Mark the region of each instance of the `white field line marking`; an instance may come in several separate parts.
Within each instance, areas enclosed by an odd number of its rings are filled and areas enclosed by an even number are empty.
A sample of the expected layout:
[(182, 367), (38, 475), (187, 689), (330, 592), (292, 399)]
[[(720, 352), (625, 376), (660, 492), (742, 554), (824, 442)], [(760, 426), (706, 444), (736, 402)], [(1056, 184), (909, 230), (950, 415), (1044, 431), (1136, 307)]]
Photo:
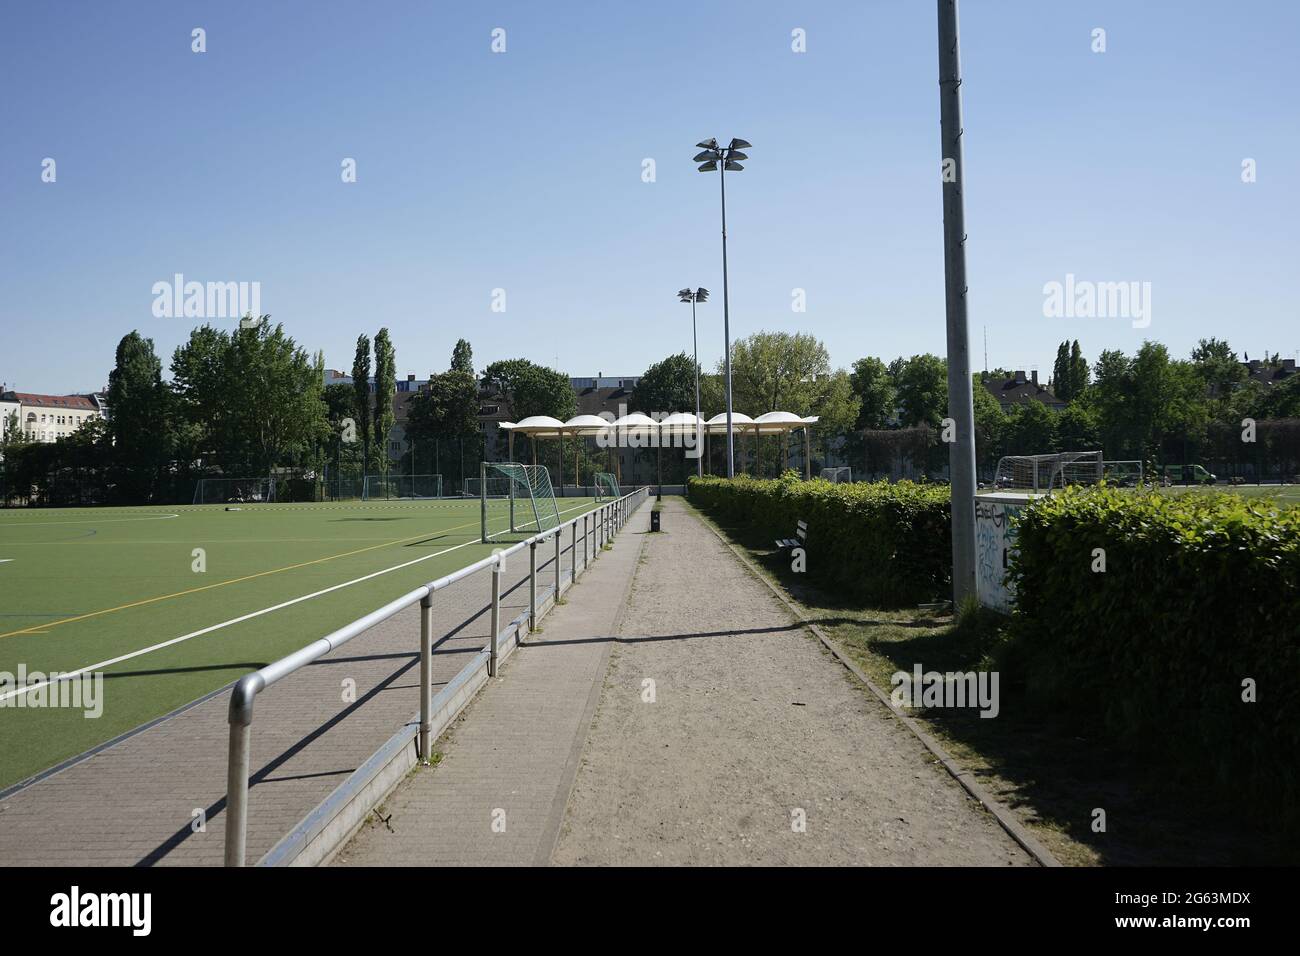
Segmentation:
[[(414, 565), (473, 544), (482, 544), (478, 541), (470, 541), (387, 568), (259, 610), (170, 639), (145, 648), (68, 672), (61, 672), (54, 678), (0, 694), (0, 702), (33, 692), (54, 682), (67, 680), (189, 640), (332, 592), (382, 575)], [(576, 506), (563, 512), (577, 510), (582, 506)]]

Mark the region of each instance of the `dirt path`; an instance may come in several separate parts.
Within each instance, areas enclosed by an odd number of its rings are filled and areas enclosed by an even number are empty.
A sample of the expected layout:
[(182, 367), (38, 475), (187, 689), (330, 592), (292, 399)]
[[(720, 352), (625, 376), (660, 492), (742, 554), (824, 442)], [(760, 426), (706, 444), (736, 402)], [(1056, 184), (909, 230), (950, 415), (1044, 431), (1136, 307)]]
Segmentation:
[[(680, 503), (665, 498), (664, 534), (648, 537), (581, 761), (552, 862), (559, 864), (701, 864), (1032, 865), (1033, 861), (882, 706), (869, 696), (712, 533)], [(654, 681), (654, 703), (647, 702), (647, 680)]]

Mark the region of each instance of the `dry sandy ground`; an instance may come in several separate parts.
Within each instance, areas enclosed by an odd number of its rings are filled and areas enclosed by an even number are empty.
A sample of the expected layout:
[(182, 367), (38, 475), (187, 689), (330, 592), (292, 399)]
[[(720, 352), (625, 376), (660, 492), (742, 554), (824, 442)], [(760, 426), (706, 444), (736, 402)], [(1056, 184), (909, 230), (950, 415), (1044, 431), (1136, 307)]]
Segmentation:
[[(818, 643), (708, 529), (680, 505), (665, 498), (664, 535), (649, 535), (553, 856), (554, 864), (693, 865), (1032, 865), (1033, 861), (884, 708)], [(644, 701), (646, 679), (654, 681), (655, 702)]]

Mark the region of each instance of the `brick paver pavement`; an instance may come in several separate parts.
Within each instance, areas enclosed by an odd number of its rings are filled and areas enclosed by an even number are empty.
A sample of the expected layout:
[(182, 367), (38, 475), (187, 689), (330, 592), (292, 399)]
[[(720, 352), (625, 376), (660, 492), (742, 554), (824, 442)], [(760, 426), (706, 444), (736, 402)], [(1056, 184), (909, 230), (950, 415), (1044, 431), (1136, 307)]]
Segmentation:
[[(0, 801), (0, 865), (220, 865), (223, 860), (229, 689), (207, 699)], [(258, 695), (253, 727), (247, 858), (254, 863), (418, 711), (418, 607), (410, 608)], [(480, 572), (435, 596), (434, 693), (450, 680), (487, 641), (490, 572)], [(527, 559), (507, 562), (502, 622), (517, 616), (528, 604)], [(539, 549), (539, 591), (553, 579), (553, 548)], [(342, 701), (342, 679), (356, 680), (355, 702)], [(561, 567), (568, 573), (572, 557), (566, 533)], [(191, 825), (198, 810), (207, 823), (201, 832)], [(320, 634), (304, 635), (304, 644)]]
[(435, 768), (422, 768), (391, 795), (382, 809), (388, 823), (369, 822), (335, 858), (334, 865), (509, 865), (543, 863), (549, 859), (605, 670), (608, 655), (648, 528), (650, 503), (634, 514), (621, 534), (560, 606), (544, 618), (542, 632), (531, 636), (503, 667), (499, 678), (485, 687), (434, 749), (443, 756)]

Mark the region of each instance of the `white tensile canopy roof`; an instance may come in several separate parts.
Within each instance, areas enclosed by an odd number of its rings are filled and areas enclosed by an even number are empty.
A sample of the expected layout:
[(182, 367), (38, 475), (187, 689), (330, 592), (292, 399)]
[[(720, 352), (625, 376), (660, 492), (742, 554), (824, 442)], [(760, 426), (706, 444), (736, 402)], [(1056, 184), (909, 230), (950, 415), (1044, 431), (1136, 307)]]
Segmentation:
[[(612, 421), (596, 415), (578, 415), (564, 422), (549, 416), (530, 416), (517, 423), (501, 421), (497, 426), (511, 435), (511, 453), (513, 457), (513, 435), (518, 432), (534, 439), (553, 439), (595, 437), (609, 434), (665, 437), (692, 434), (701, 429), (706, 436), (727, 434), (727, 416), (723, 412), (705, 421), (690, 412), (676, 412), (658, 421), (643, 413), (632, 412)], [(805, 478), (810, 470), (809, 427), (819, 421), (819, 416), (800, 416), (791, 412), (773, 411), (753, 418), (743, 413), (732, 411), (732, 432), (741, 436), (750, 435), (756, 439), (766, 436), (786, 435), (800, 429), (804, 430), (805, 458)], [(578, 467), (577, 448), (575, 444), (575, 475)], [(536, 465), (536, 446), (534, 442), (533, 454)]]
[(564, 432), (565, 424), (557, 419), (549, 416), (529, 416), (518, 423), (504, 422), (499, 423), (500, 429), (541, 437), (557, 437)]
[[(706, 423), (707, 432), (717, 434), (725, 434), (727, 430), (727, 417), (725, 411), (709, 419)], [(745, 414), (732, 411), (732, 424), (733, 430), (743, 430), (743, 427), (752, 425), (754, 420)]]
[(611, 427), (611, 422), (596, 415), (577, 415), (564, 423), (564, 431), (569, 434), (579, 436), (588, 436), (601, 434)]
[(764, 414), (753, 420), (757, 433), (765, 435), (786, 433), (818, 422), (818, 416), (802, 417), (788, 412), (777, 411)]
[(677, 412), (663, 419), (658, 423), (661, 434), (693, 434), (705, 425), (704, 419), (697, 417), (694, 413), (686, 412)]
[[(694, 431), (700, 425), (712, 434), (724, 434), (727, 430), (725, 412), (704, 420), (689, 412), (674, 413), (657, 422), (643, 413), (633, 412), (611, 422), (597, 415), (578, 415), (564, 422), (549, 416), (530, 416), (517, 423), (504, 421), (497, 424), (503, 430), (539, 437), (558, 437), (562, 435), (592, 436), (614, 428), (628, 432), (665, 431), (671, 433), (683, 433)], [(774, 411), (752, 418), (744, 413), (732, 412), (732, 430), (750, 434), (772, 435), (803, 428), (819, 421), (819, 416), (802, 417), (790, 412)]]
[(617, 419), (610, 425), (611, 429), (616, 429), (623, 434), (647, 435), (657, 431), (659, 427), (658, 423), (644, 413), (632, 412)]

